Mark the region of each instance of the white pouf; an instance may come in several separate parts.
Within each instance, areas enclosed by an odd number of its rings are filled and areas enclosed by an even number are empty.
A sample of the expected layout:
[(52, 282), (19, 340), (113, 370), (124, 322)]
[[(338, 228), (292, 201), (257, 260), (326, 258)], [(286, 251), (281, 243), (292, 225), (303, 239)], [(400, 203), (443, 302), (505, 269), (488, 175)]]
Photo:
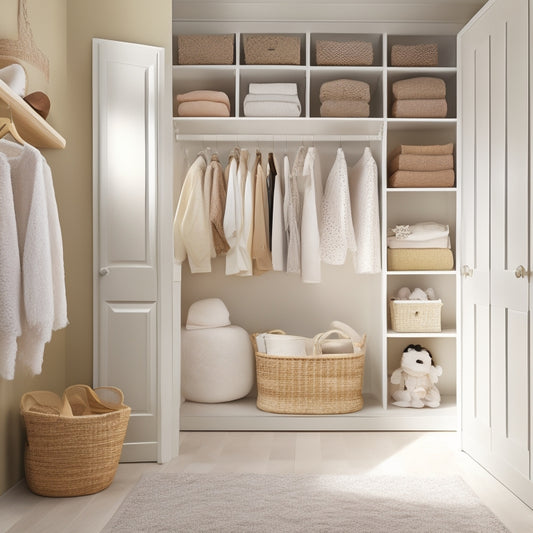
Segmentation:
[(193, 330), (181, 329), (181, 345), (182, 393), (185, 399), (190, 401), (208, 403), (215, 403), (235, 400), (247, 396), (252, 389), (255, 377), (255, 363), (253, 350), (249, 335), (243, 328), (233, 325), (223, 327), (209, 328)]

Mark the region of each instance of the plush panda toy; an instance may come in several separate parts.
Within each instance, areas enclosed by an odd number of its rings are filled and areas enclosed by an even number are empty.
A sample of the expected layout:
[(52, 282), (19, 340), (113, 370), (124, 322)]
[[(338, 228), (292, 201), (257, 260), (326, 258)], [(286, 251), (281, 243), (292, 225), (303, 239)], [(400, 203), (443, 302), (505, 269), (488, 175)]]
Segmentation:
[(438, 381), (438, 376), (442, 375), (442, 367), (434, 365), (433, 359), (431, 353), (425, 348), (419, 345), (410, 344), (405, 349), (402, 355), (401, 362), (401, 368), (396, 369), (391, 376), (391, 386), (392, 397), (395, 401), (392, 404), (402, 407), (408, 407), (421, 408), (425, 406), (434, 408), (440, 406), (440, 395), (439, 391), (435, 385)]

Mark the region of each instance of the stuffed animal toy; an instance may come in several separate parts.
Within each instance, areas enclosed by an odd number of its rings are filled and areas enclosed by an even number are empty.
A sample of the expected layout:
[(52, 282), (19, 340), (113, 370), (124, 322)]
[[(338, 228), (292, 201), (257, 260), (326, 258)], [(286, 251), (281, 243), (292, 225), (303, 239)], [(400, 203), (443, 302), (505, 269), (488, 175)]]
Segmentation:
[(408, 407), (421, 408), (425, 406), (434, 408), (440, 406), (440, 395), (439, 391), (435, 385), (438, 381), (438, 376), (442, 375), (442, 367), (434, 365), (433, 359), (431, 353), (425, 348), (419, 345), (410, 344), (405, 349), (402, 355), (401, 362), (401, 368), (395, 369), (391, 376), (392, 391), (393, 404), (402, 407)]

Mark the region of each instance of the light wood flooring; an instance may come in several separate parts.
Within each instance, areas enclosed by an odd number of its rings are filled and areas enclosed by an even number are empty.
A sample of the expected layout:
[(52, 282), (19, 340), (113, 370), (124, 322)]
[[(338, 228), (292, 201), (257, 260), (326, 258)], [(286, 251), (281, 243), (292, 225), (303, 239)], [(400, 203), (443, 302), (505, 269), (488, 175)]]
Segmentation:
[(180, 456), (163, 466), (152, 463), (120, 464), (112, 486), (97, 494), (74, 498), (44, 498), (32, 494), (22, 481), (0, 497), (0, 532), (41, 533), (96, 533), (101, 531), (140, 476), (148, 472), (191, 472), (202, 473), (219, 472), (365, 474), (433, 476), (458, 474), (468, 483), (483, 501), (513, 533), (533, 532), (533, 511), (514, 496), (466, 455), (458, 451), (457, 435), (452, 432), (181, 432)]

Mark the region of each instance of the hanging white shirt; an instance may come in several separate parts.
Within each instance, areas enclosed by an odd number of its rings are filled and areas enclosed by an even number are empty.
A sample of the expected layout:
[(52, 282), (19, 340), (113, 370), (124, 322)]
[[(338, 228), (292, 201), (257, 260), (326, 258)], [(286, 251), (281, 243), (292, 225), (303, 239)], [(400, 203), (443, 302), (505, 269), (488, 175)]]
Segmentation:
[(255, 171), (250, 164), (248, 151), (244, 149), (241, 152), (241, 161), (245, 156), (246, 164), (246, 174), (244, 182), (243, 218), (243, 225), (241, 235), (241, 245), (243, 252), (243, 256), (246, 267), (238, 274), (242, 276), (250, 276), (253, 274), (252, 251), (253, 228), (254, 210), (254, 201), (255, 189), (254, 185), (255, 179)]
[(323, 262), (334, 265), (341, 265), (345, 263), (348, 252), (352, 252), (353, 260), (355, 260), (356, 244), (351, 212), (347, 165), (343, 151), (340, 147), (337, 151), (337, 156), (328, 176), (322, 201), (320, 227), (320, 246), (321, 258)]
[(360, 273), (379, 273), (381, 268), (379, 202), (378, 183), (378, 169), (369, 147), (366, 147), (361, 157), (355, 165), (349, 169), (349, 180), (352, 214), (357, 250), (355, 261), (355, 272)]

